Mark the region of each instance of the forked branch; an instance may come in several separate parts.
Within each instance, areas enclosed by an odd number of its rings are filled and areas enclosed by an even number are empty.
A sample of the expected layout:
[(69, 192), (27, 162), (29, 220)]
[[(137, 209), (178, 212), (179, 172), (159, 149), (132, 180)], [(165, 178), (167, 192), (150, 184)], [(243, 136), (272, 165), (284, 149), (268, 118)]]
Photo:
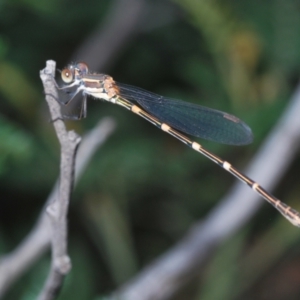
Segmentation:
[(51, 268), (45, 285), (38, 299), (43, 300), (47, 300), (54, 299), (62, 285), (64, 277), (69, 271), (71, 267), (71, 263), (67, 251), (67, 215), (71, 192), (73, 187), (75, 168), (75, 159), (76, 151), (81, 139), (74, 131), (67, 131), (63, 121), (61, 119), (60, 107), (55, 99), (58, 95), (53, 80), (55, 72), (55, 61), (47, 61), (46, 68), (40, 72), (40, 76), (43, 83), (46, 96), (46, 100), (50, 109), (51, 119), (56, 121), (53, 122), (55, 130), (61, 146), (61, 154), (60, 171), (58, 192), (53, 202), (50, 202), (46, 210), (50, 221), (51, 241), (52, 259)]

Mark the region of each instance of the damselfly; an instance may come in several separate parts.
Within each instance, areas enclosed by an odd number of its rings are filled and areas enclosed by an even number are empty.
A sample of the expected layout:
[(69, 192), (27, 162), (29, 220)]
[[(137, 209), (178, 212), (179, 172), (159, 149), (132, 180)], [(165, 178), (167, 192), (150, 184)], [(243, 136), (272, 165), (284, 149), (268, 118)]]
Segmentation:
[(72, 119), (80, 119), (86, 117), (87, 99), (88, 95), (119, 105), (133, 112), (203, 155), (233, 175), (242, 182), (246, 184), (272, 205), (287, 219), (295, 226), (300, 227), (300, 213), (290, 207), (269, 193), (257, 183), (236, 169), (228, 162), (220, 158), (186, 136), (182, 132), (190, 135), (221, 143), (235, 145), (242, 145), (251, 143), (253, 138), (251, 129), (246, 124), (236, 117), (224, 112), (185, 102), (164, 97), (133, 86), (122, 84), (114, 81), (110, 76), (103, 74), (91, 73), (86, 64), (81, 62), (68, 65), (61, 73), (62, 80), (66, 85), (58, 88), (62, 90), (73, 90), (66, 102), (57, 99), (62, 105), (66, 105), (72, 101), (76, 95), (81, 93), (83, 97), (81, 104), (80, 116), (72, 117)]

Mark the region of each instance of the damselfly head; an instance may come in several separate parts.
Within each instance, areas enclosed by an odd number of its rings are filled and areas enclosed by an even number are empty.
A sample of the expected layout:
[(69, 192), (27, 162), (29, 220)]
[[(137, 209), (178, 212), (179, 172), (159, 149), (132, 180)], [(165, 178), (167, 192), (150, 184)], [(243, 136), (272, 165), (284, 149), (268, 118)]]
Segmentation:
[(62, 80), (66, 83), (70, 83), (74, 81), (75, 79), (79, 79), (83, 76), (87, 74), (89, 70), (87, 64), (86, 64), (82, 62), (78, 62), (80, 63), (76, 63), (68, 65), (68, 67), (64, 68), (61, 73)]
[(64, 68), (61, 72), (61, 76), (62, 80), (66, 83), (71, 83), (74, 79), (74, 68), (71, 68), (70, 66), (66, 68)]
[(86, 75), (88, 72), (89, 71), (88, 68), (87, 64), (83, 62), (80, 62), (76, 64), (75, 69), (79, 74), (80, 75)]

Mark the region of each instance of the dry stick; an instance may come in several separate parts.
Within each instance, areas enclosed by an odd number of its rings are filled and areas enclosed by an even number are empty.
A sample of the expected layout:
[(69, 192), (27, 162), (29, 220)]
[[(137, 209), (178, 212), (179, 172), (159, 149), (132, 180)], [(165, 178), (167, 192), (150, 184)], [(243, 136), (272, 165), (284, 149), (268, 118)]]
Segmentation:
[(39, 73), (43, 83), (46, 96), (46, 100), (50, 109), (51, 119), (56, 121), (53, 122), (55, 130), (61, 146), (61, 156), (60, 169), (59, 188), (54, 201), (50, 203), (46, 209), (48, 214), (51, 234), (52, 258), (50, 271), (45, 285), (38, 298), (41, 300), (47, 300), (54, 299), (58, 293), (62, 285), (64, 277), (69, 271), (71, 267), (70, 259), (67, 253), (67, 215), (70, 198), (73, 186), (74, 177), (75, 159), (76, 151), (81, 139), (74, 131), (67, 131), (60, 112), (60, 106), (54, 98), (58, 98), (57, 90), (52, 79), (55, 74), (55, 61), (47, 61), (46, 68)]
[[(190, 232), (174, 247), (147, 267), (138, 275), (114, 293), (110, 299), (135, 300), (164, 300), (168, 299), (172, 296), (188, 282), (191, 277), (199, 273), (199, 267), (203, 264), (210, 254), (218, 245), (242, 227), (255, 213), (264, 202), (252, 191), (246, 186), (238, 182), (220, 203), (205, 219), (195, 224)], [(290, 102), (289, 106), (245, 172), (252, 178), (259, 182), (268, 190), (273, 188), (283, 175), (299, 148), (300, 132), (300, 120), (299, 116), (300, 106), (300, 84), (296, 90)], [(300, 230), (288, 224), (287, 224), (287, 230)]]
[[(0, 264), (0, 298), (2, 298), (11, 285), (36, 261), (42, 256), (49, 247), (50, 243), (50, 231), (48, 214), (43, 210), (36, 224), (32, 230), (15, 250), (5, 256), (1, 257)], [(78, 151), (76, 163), (76, 178), (75, 182), (77, 182), (80, 176), (84, 171), (87, 165), (97, 148), (101, 146), (115, 129), (115, 121), (111, 118), (104, 118), (85, 136)], [(54, 201), (58, 192), (58, 182), (54, 187), (46, 202), (51, 203)]]

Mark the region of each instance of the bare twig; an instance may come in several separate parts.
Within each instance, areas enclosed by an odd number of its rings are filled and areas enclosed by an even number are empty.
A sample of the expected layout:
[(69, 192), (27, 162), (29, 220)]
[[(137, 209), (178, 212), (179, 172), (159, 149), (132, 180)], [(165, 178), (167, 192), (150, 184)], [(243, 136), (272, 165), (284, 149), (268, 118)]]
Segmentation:
[[(216, 248), (222, 241), (232, 235), (247, 222), (264, 202), (252, 191), (244, 185), (236, 183), (230, 192), (212, 212), (208, 215), (206, 219), (194, 225), (190, 233), (172, 249), (150, 265), (135, 278), (115, 292), (110, 299), (139, 300), (148, 300), (152, 299), (161, 300), (169, 299), (173, 295), (195, 274), (199, 272), (199, 268), (210, 254), (212, 249)], [(300, 85), (299, 85), (292, 98), (289, 106), (278, 123), (265, 142), (258, 153), (250, 163), (245, 173), (259, 182), (267, 189), (272, 189), (283, 175), (299, 148), (300, 128), (300, 120), (299, 116), (300, 106)], [(289, 230), (298, 230), (291, 226)]]
[(67, 253), (67, 214), (73, 183), (76, 151), (81, 139), (74, 131), (67, 131), (63, 121), (61, 119), (60, 107), (55, 98), (59, 97), (53, 81), (55, 71), (55, 61), (47, 61), (46, 67), (40, 74), (44, 87), (47, 102), (49, 107), (52, 120), (55, 120), (53, 124), (61, 146), (61, 156), (60, 169), (59, 188), (54, 201), (49, 204), (46, 210), (48, 214), (51, 234), (52, 258), (51, 268), (45, 286), (39, 296), (40, 300), (54, 299), (62, 285), (64, 277), (69, 271), (71, 267), (70, 259)]
[[(17, 248), (6, 256), (1, 257), (0, 264), (0, 299), (13, 283), (36, 261), (42, 256), (49, 247), (51, 238), (48, 214), (43, 210), (37, 223), (29, 234)], [(113, 119), (109, 118), (104, 118), (88, 133), (85, 136), (78, 151), (76, 163), (75, 183), (77, 182), (80, 176), (84, 171), (96, 149), (102, 145), (113, 131), (115, 127), (115, 123)], [(56, 183), (46, 202), (49, 203), (53, 203), (58, 194), (58, 183)]]

